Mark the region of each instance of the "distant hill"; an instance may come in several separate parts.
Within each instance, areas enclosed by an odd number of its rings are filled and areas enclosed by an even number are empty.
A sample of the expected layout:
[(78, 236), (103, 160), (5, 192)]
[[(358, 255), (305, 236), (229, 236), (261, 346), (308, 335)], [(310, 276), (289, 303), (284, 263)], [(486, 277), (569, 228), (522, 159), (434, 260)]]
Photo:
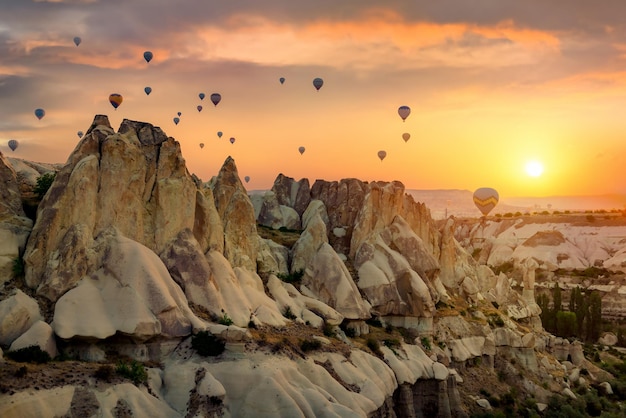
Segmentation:
[[(566, 210), (574, 211), (624, 209), (626, 205), (626, 195), (612, 195), (584, 196), (517, 197), (501, 197), (499, 204), (491, 214), (514, 212), (523, 212)], [(426, 190), (406, 189), (407, 193), (413, 196), (415, 200), (426, 204), (429, 208), (434, 219), (446, 218), (446, 214), (462, 217), (478, 217), (482, 215), (473, 204), (473, 191), (456, 189), (445, 189)]]

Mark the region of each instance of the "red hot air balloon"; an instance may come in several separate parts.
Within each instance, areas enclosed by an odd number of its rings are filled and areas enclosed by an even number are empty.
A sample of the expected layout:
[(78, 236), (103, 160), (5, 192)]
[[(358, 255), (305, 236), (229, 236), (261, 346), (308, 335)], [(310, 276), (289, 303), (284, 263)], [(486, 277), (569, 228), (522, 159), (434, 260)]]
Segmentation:
[(410, 114), (411, 110), (409, 106), (403, 106), (405, 105), (398, 107), (398, 113), (404, 122), (406, 119)]
[(230, 143), (233, 144), (234, 144), (235, 140), (235, 138), (233, 137), (230, 138)]
[(215, 106), (221, 101), (221, 95), (218, 93), (212, 93), (210, 97), (210, 99)]

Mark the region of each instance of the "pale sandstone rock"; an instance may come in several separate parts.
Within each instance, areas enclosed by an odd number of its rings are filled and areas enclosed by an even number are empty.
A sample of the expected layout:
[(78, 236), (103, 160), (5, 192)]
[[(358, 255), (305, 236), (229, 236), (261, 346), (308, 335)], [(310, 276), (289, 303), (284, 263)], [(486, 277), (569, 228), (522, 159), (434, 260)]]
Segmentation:
[(617, 344), (618, 340), (617, 336), (613, 333), (609, 332), (606, 332), (599, 338), (598, 343), (599, 344), (607, 346), (613, 346)]
[(120, 235), (114, 230), (105, 240), (105, 256), (102, 262), (102, 267), (89, 276), (82, 279), (79, 285), (62, 296), (55, 306), (54, 320), (52, 325), (56, 334), (62, 338), (87, 337), (102, 339), (119, 332), (130, 335), (140, 340), (146, 339), (161, 334), (165, 336), (182, 336), (189, 335), (193, 328), (204, 328), (203, 323), (190, 310), (186, 299), (180, 287), (174, 282), (163, 263), (152, 251), (140, 244)]
[(70, 409), (75, 390), (75, 386), (64, 386), (51, 389), (47, 389), (35, 391), (29, 390), (18, 392), (12, 395), (4, 394), (0, 394), (0, 415), (4, 418), (49, 417), (56, 417), (67, 416)]
[(204, 250), (211, 248), (221, 248), (218, 239), (223, 241), (223, 232), (218, 224), (212, 231), (208, 226), (215, 218), (215, 210), (210, 207), (212, 203), (199, 190), (195, 181), (186, 170), (179, 145), (173, 138), (168, 138), (160, 129), (144, 123), (124, 120), (117, 134), (113, 132), (105, 116), (97, 116), (88, 132), (79, 143), (66, 164), (57, 174), (55, 181), (39, 207), (39, 214), (25, 252), (27, 284), (49, 299), (55, 301), (83, 277), (99, 268), (94, 240), (100, 233), (114, 227), (123, 235), (146, 246), (158, 254), (185, 228), (193, 231)]
[(124, 383), (112, 386), (103, 391), (93, 391), (100, 406), (100, 411), (114, 411), (116, 407), (121, 404), (129, 411), (130, 416), (146, 416), (158, 418), (179, 418), (181, 415), (174, 410), (165, 402), (157, 398), (145, 391), (130, 383)]
[(211, 185), (218, 214), (222, 220), (224, 229), (224, 255), (233, 267), (243, 267), (256, 272), (256, 265), (259, 242), (253, 206), (240, 179), (233, 159), (228, 157)]
[(268, 275), (272, 273), (277, 274), (289, 274), (289, 250), (288, 248), (269, 239), (264, 239), (259, 236), (259, 251), (257, 257), (257, 262), (258, 272), (261, 276)]
[(358, 285), (373, 308), (380, 316), (398, 316), (431, 317), (435, 309), (430, 290), (428, 286), (424, 281), (412, 268), (404, 257), (384, 242), (383, 238), (379, 235), (373, 243), (366, 243), (362, 244), (355, 261), (355, 266), (358, 270), (359, 280)]
[(313, 327), (321, 328), (325, 322), (331, 325), (339, 325), (345, 317), (329, 306), (318, 300), (313, 298), (307, 297), (299, 293), (293, 285), (281, 281), (275, 275), (271, 275), (268, 279), (267, 286), (269, 292), (283, 313), (288, 307), (294, 315), (305, 323), (309, 323)]
[(482, 356), (485, 343), (485, 337), (481, 336), (470, 336), (462, 338), (448, 341), (448, 346), (451, 352), (451, 356), (454, 361), (463, 362), (471, 358)]
[(346, 266), (329, 244), (323, 243), (310, 261), (305, 270), (302, 279), (301, 292), (307, 296), (313, 297), (332, 307), (348, 319), (366, 319), (370, 317), (370, 304), (363, 299)]
[(42, 321), (37, 321), (23, 334), (14, 341), (10, 346), (9, 351), (14, 351), (31, 346), (38, 346), (43, 351), (47, 352), (53, 360), (58, 354), (54, 333), (50, 325)]
[(43, 319), (41, 315), (39, 307), (36, 301), (25, 294), (21, 290), (17, 289), (7, 298), (0, 302), (0, 344), (8, 346), (31, 327), (35, 323)]

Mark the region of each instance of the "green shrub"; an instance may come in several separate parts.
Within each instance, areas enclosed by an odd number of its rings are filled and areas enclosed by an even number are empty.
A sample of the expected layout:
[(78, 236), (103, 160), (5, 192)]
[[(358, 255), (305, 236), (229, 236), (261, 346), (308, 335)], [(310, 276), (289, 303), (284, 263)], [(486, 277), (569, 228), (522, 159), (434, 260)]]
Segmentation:
[(326, 322), (324, 322), (323, 329), (323, 334), (328, 337), (335, 337), (336, 335), (333, 325), (330, 324)]
[(36, 185), (33, 190), (36, 195), (41, 199), (43, 198), (55, 179), (56, 173), (50, 172), (42, 175), (37, 178)]
[(425, 336), (423, 337), (421, 337), (420, 341), (422, 346), (427, 350), (431, 350), (431, 343), (429, 338)]
[(116, 368), (116, 372), (126, 378), (132, 380), (135, 384), (139, 384), (147, 381), (147, 373), (143, 364), (133, 360), (130, 365), (124, 362), (119, 362)]
[(382, 328), (382, 323), (378, 317), (372, 317), (368, 319), (367, 318), (366, 323), (369, 325), (375, 327)]
[(397, 348), (399, 348), (401, 344), (399, 340), (397, 339), (386, 339), (384, 340), (383, 341), (384, 345), (392, 349)]
[(222, 317), (219, 318), (218, 323), (222, 325), (229, 326), (233, 324), (233, 322), (226, 312), (224, 312)]
[(306, 352), (320, 349), (322, 345), (320, 341), (318, 340), (302, 340), (300, 343), (300, 347), (303, 352)]
[(366, 343), (368, 348), (375, 354), (381, 357), (384, 355), (380, 349), (380, 344), (378, 340), (372, 337), (371, 337), (369, 338), (368, 338)]
[(14, 258), (12, 266), (12, 277), (15, 278), (19, 278), (24, 276), (25, 272), (24, 262), (22, 258), (19, 256), (15, 258)]
[(295, 320), (297, 317), (292, 311), (290, 306), (286, 306), (284, 310), (283, 311), (283, 316), (288, 319), (293, 320)]
[(279, 273), (277, 275), (278, 278), (284, 282), (292, 284), (300, 283), (301, 280), (304, 274), (304, 270), (301, 269), (292, 273), (287, 274), (283, 274)]
[(101, 365), (94, 373), (94, 377), (98, 379), (103, 381), (110, 382), (114, 373), (114, 368), (110, 365)]
[(193, 349), (201, 356), (216, 356), (221, 354), (225, 349), (225, 341), (206, 331), (201, 331), (196, 334), (192, 336), (191, 344)]
[(6, 352), (7, 357), (17, 362), (36, 363), (40, 364), (49, 362), (51, 359), (50, 355), (45, 351), (41, 350), (39, 346), (34, 345), (26, 347), (13, 351)]
[(503, 327), (505, 324), (504, 320), (497, 314), (490, 314), (488, 319), (488, 323), (493, 327)]

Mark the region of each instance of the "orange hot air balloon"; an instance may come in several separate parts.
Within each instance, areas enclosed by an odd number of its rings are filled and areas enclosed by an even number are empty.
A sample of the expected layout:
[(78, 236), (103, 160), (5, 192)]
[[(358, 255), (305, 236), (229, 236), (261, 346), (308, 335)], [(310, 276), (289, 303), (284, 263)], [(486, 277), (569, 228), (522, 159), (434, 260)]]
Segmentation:
[(410, 138), (410, 134), (408, 133), (403, 133), (402, 136), (403, 139), (406, 143)]
[(378, 152), (378, 156), (381, 161), (382, 162), (386, 156), (387, 155), (386, 151), (382, 150), (381, 150), (379, 151)]
[(481, 212), (486, 217), (492, 209), (493, 210), (497, 204), (499, 200), (499, 194), (495, 189), (491, 188), (479, 188), (474, 192), (473, 196), (473, 200), (475, 205)]
[(109, 96), (109, 101), (114, 108), (115, 109), (116, 109), (120, 106), (123, 101), (123, 99), (122, 95), (117, 93), (114, 93)]

